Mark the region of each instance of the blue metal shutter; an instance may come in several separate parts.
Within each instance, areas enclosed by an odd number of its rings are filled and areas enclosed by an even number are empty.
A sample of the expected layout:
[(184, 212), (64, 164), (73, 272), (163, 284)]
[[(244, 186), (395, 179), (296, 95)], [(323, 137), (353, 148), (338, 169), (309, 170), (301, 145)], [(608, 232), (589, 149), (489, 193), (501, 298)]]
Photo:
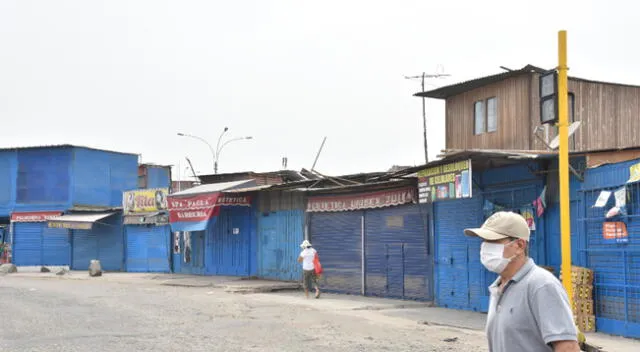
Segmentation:
[(70, 265), (71, 255), (70, 235), (68, 229), (49, 228), (44, 222), (42, 229), (43, 246), (42, 263), (44, 265), (59, 266), (66, 266)]
[[(243, 207), (223, 207), (213, 227), (213, 231), (209, 230), (208, 235), (211, 240), (211, 247), (213, 255), (209, 257), (207, 265), (207, 273), (221, 275), (244, 276), (249, 275), (249, 261), (250, 245), (251, 223), (251, 209)], [(235, 228), (239, 233), (235, 234), (232, 232)]]
[[(593, 207), (602, 190), (614, 192), (620, 189), (622, 185), (583, 191), (583, 217), (581, 227), (584, 231), (581, 241), (581, 261), (586, 260), (586, 266), (594, 271), (593, 297), (597, 331), (629, 337), (640, 338), (640, 206), (640, 183), (625, 184), (627, 191), (627, 216), (620, 216), (616, 218), (605, 219), (605, 212), (615, 206), (615, 196), (612, 194), (606, 206), (602, 208)], [(605, 221), (618, 221), (626, 224), (628, 237), (626, 242), (617, 243), (617, 239), (603, 239), (603, 225)], [(602, 179), (599, 184), (614, 184), (617, 169), (610, 170), (609, 174), (601, 175)], [(596, 173), (598, 169), (588, 170), (585, 178), (588, 182), (592, 172)]]
[(311, 213), (310, 226), (311, 240), (314, 247), (318, 252), (324, 272), (321, 285), (324, 290), (342, 293), (357, 294), (362, 294), (362, 219), (363, 213), (359, 211), (352, 212), (320, 213)]
[[(451, 308), (471, 310), (481, 310), (482, 301), (480, 297), (487, 288), (480, 285), (480, 276), (487, 272), (479, 262), (479, 240), (465, 236), (463, 232), (465, 228), (479, 227), (483, 222), (482, 201), (480, 197), (469, 199), (445, 201), (439, 201), (434, 204), (435, 237), (436, 253), (436, 301), (439, 306)], [(470, 299), (473, 291), (474, 300)]]
[(91, 260), (98, 259), (98, 242), (96, 234), (90, 230), (72, 230), (72, 269), (77, 270), (87, 270)]
[(148, 263), (147, 268), (148, 272), (163, 272), (165, 273), (170, 272), (170, 267), (169, 263), (171, 245), (170, 244), (170, 228), (167, 224), (163, 226), (152, 226), (147, 228), (147, 237), (148, 241), (147, 252), (147, 257)]
[(126, 267), (128, 272), (148, 272), (147, 249), (147, 240), (149, 231), (148, 227), (136, 225), (125, 225), (125, 231), (127, 238), (127, 247)]
[(374, 296), (408, 299), (431, 300), (432, 261), (427, 252), (428, 242), (428, 213), (417, 205), (407, 205), (375, 210), (366, 210), (365, 215), (365, 235), (366, 285), (365, 294)]
[(35, 222), (31, 223), (14, 223), (13, 248), (13, 262), (18, 266), (33, 266), (42, 265), (42, 228), (47, 224), (40, 222)]
[(110, 271), (120, 271), (123, 269), (124, 255), (123, 236), (122, 227), (116, 223), (118, 221), (109, 221), (109, 223), (104, 224), (98, 223), (94, 224), (93, 231), (96, 233), (98, 241), (98, 258), (101, 262), (103, 270)]
[(288, 281), (298, 281), (302, 276), (302, 271), (301, 266), (297, 261), (300, 251), (299, 244), (304, 240), (304, 212), (301, 210), (288, 210), (268, 213), (259, 215), (258, 224), (258, 228), (259, 277), (264, 278)]

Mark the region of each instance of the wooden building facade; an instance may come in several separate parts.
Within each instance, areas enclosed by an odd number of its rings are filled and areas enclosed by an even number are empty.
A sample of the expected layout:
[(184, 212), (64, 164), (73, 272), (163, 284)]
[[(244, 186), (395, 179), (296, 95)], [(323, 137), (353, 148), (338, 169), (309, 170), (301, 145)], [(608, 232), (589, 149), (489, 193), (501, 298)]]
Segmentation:
[[(480, 78), (416, 94), (416, 96), (446, 100), (446, 149), (498, 149), (521, 150), (541, 150), (548, 149), (540, 139), (551, 141), (557, 133), (556, 128), (552, 126), (540, 126), (539, 91), (539, 74), (545, 71), (530, 64), (521, 69)], [(640, 86), (600, 82), (573, 77), (569, 77), (569, 92), (575, 96), (573, 121), (581, 121), (581, 125), (569, 141), (572, 151), (587, 151), (628, 148), (640, 146)], [(535, 130), (539, 129), (537, 138)]]

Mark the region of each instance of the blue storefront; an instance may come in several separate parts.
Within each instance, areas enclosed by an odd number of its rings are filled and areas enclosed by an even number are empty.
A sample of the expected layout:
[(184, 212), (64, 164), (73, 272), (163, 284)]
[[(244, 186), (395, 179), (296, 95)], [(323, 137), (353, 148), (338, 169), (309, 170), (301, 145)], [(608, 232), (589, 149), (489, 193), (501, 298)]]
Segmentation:
[[(549, 165), (535, 156), (518, 155), (516, 160), (507, 159), (508, 154), (489, 157), (481, 154), (468, 159), (470, 180), (469, 185), (471, 192), (439, 193), (433, 201), (435, 254), (435, 294), (436, 304), (443, 307), (484, 312), (488, 310), (489, 295), (488, 287), (498, 276), (488, 271), (480, 264), (480, 239), (464, 236), (464, 229), (478, 227), (493, 213), (501, 210), (518, 212), (528, 220), (531, 231), (530, 255), (538, 265), (549, 265), (560, 261), (548, 256), (550, 243), (559, 242), (559, 232), (548, 232), (546, 221), (548, 209), (538, 209), (536, 205), (539, 200), (545, 198)], [(461, 161), (454, 159), (430, 163), (428, 169), (454, 170), (453, 164)], [(468, 193), (468, 197), (459, 197), (463, 193)], [(554, 234), (557, 238), (548, 238)], [(434, 176), (441, 175), (431, 172)]]
[(305, 224), (305, 198), (304, 193), (291, 191), (264, 191), (257, 195), (257, 215), (258, 263), (258, 277), (268, 279), (288, 281), (299, 281), (302, 277), (302, 271), (301, 266), (297, 261), (300, 250), (299, 244), (304, 240)]
[[(92, 260), (100, 260), (102, 269), (106, 271), (124, 271), (124, 235), (122, 223), (122, 212), (117, 210), (99, 212), (73, 212), (48, 220), (48, 229), (61, 232), (65, 230), (69, 234), (71, 253), (70, 267), (75, 270), (86, 270)], [(43, 251), (49, 251), (46, 246)]]
[[(171, 230), (169, 224), (169, 215), (167, 207), (168, 188), (154, 188), (128, 191), (123, 193), (125, 245), (126, 259), (126, 271), (131, 272), (153, 272), (166, 273), (171, 272)], [(168, 177), (164, 183), (168, 185)]]
[[(572, 259), (575, 265), (587, 267), (594, 271), (593, 297), (597, 331), (629, 337), (640, 338), (640, 159), (636, 159), (587, 169), (584, 175), (584, 181), (578, 191), (577, 209), (572, 209), (572, 219), (576, 219), (576, 235), (572, 236)], [(603, 201), (596, 205), (598, 199)], [(616, 229), (611, 233), (610, 228)]]
[(253, 276), (257, 273), (256, 253), (257, 252), (255, 214), (252, 204), (252, 196), (248, 193), (233, 193), (234, 190), (255, 186), (254, 180), (215, 184), (210, 184), (193, 188), (186, 191), (175, 193), (169, 196), (169, 205), (170, 223), (172, 231), (173, 271), (177, 273), (204, 275), (247, 276)]
[[(57, 215), (82, 211), (97, 212), (120, 206), (122, 192), (126, 189), (136, 188), (138, 155), (106, 151), (68, 145), (59, 146), (16, 148), (0, 150), (0, 218), (11, 222), (8, 238), (12, 251), (12, 261), (18, 265), (35, 266), (45, 265), (58, 266), (72, 266), (75, 240), (73, 229), (49, 227), (46, 217), (53, 213)], [(104, 244), (110, 246), (110, 241)]]
[(416, 188), (415, 181), (399, 181), (370, 186), (366, 185), (323, 190), (311, 193), (308, 200), (309, 231), (312, 244), (318, 251), (324, 270), (322, 285), (325, 290), (333, 292), (393, 298), (420, 300), (433, 300), (432, 248), (430, 244), (430, 213), (428, 207), (417, 204)]

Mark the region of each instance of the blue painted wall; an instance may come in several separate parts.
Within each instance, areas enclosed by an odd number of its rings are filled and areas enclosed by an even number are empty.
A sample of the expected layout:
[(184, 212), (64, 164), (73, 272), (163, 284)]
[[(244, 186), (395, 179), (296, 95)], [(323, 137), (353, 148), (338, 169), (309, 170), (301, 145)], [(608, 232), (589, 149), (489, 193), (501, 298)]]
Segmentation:
[(137, 155), (102, 151), (79, 147), (45, 147), (8, 150), (0, 151), (0, 218), (5, 218), (15, 211), (67, 210), (74, 205), (120, 206), (122, 202), (122, 191), (137, 189)]
[(72, 168), (73, 172), (73, 187), (72, 204), (77, 205), (112, 206), (122, 206), (122, 192), (137, 188), (137, 181), (138, 159), (137, 155), (123, 154), (98, 151), (82, 148), (75, 148)]
[(0, 217), (8, 217), (15, 205), (17, 169), (17, 151), (0, 151)]
[(151, 166), (147, 166), (147, 188), (169, 188), (171, 185), (170, 172), (170, 168), (165, 167)]
[(304, 211), (300, 209), (296, 210), (285, 210), (261, 213), (257, 214), (257, 232), (258, 252), (257, 250), (258, 273), (259, 277), (271, 279), (291, 281), (298, 281), (302, 276), (302, 269), (300, 264), (297, 259), (301, 250), (299, 246), (304, 239)]

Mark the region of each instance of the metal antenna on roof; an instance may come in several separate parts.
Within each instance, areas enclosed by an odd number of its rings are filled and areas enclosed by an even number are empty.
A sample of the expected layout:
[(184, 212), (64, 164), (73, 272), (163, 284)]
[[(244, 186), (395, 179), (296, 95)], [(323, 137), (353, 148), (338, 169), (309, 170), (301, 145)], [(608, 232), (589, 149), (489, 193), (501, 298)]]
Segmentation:
[(189, 158), (187, 157), (185, 157), (187, 161), (192, 172), (193, 176), (196, 181), (198, 180), (198, 178), (191, 162)]
[[(444, 74), (444, 65), (438, 65), (435, 74), (426, 74), (424, 71), (421, 75), (411, 76), (404, 76), (405, 79), (421, 79), (421, 84), (422, 92), (426, 91), (425, 90), (425, 78), (439, 78), (451, 76), (448, 74)], [(429, 162), (428, 152), (427, 131), (426, 106), (426, 98), (422, 96), (423, 125), (423, 137), (424, 143), (425, 163)]]
[(315, 159), (313, 165), (311, 169), (311, 171), (315, 171), (315, 167), (317, 163), (319, 157), (322, 151), (326, 141), (327, 137), (325, 136), (319, 149)]

